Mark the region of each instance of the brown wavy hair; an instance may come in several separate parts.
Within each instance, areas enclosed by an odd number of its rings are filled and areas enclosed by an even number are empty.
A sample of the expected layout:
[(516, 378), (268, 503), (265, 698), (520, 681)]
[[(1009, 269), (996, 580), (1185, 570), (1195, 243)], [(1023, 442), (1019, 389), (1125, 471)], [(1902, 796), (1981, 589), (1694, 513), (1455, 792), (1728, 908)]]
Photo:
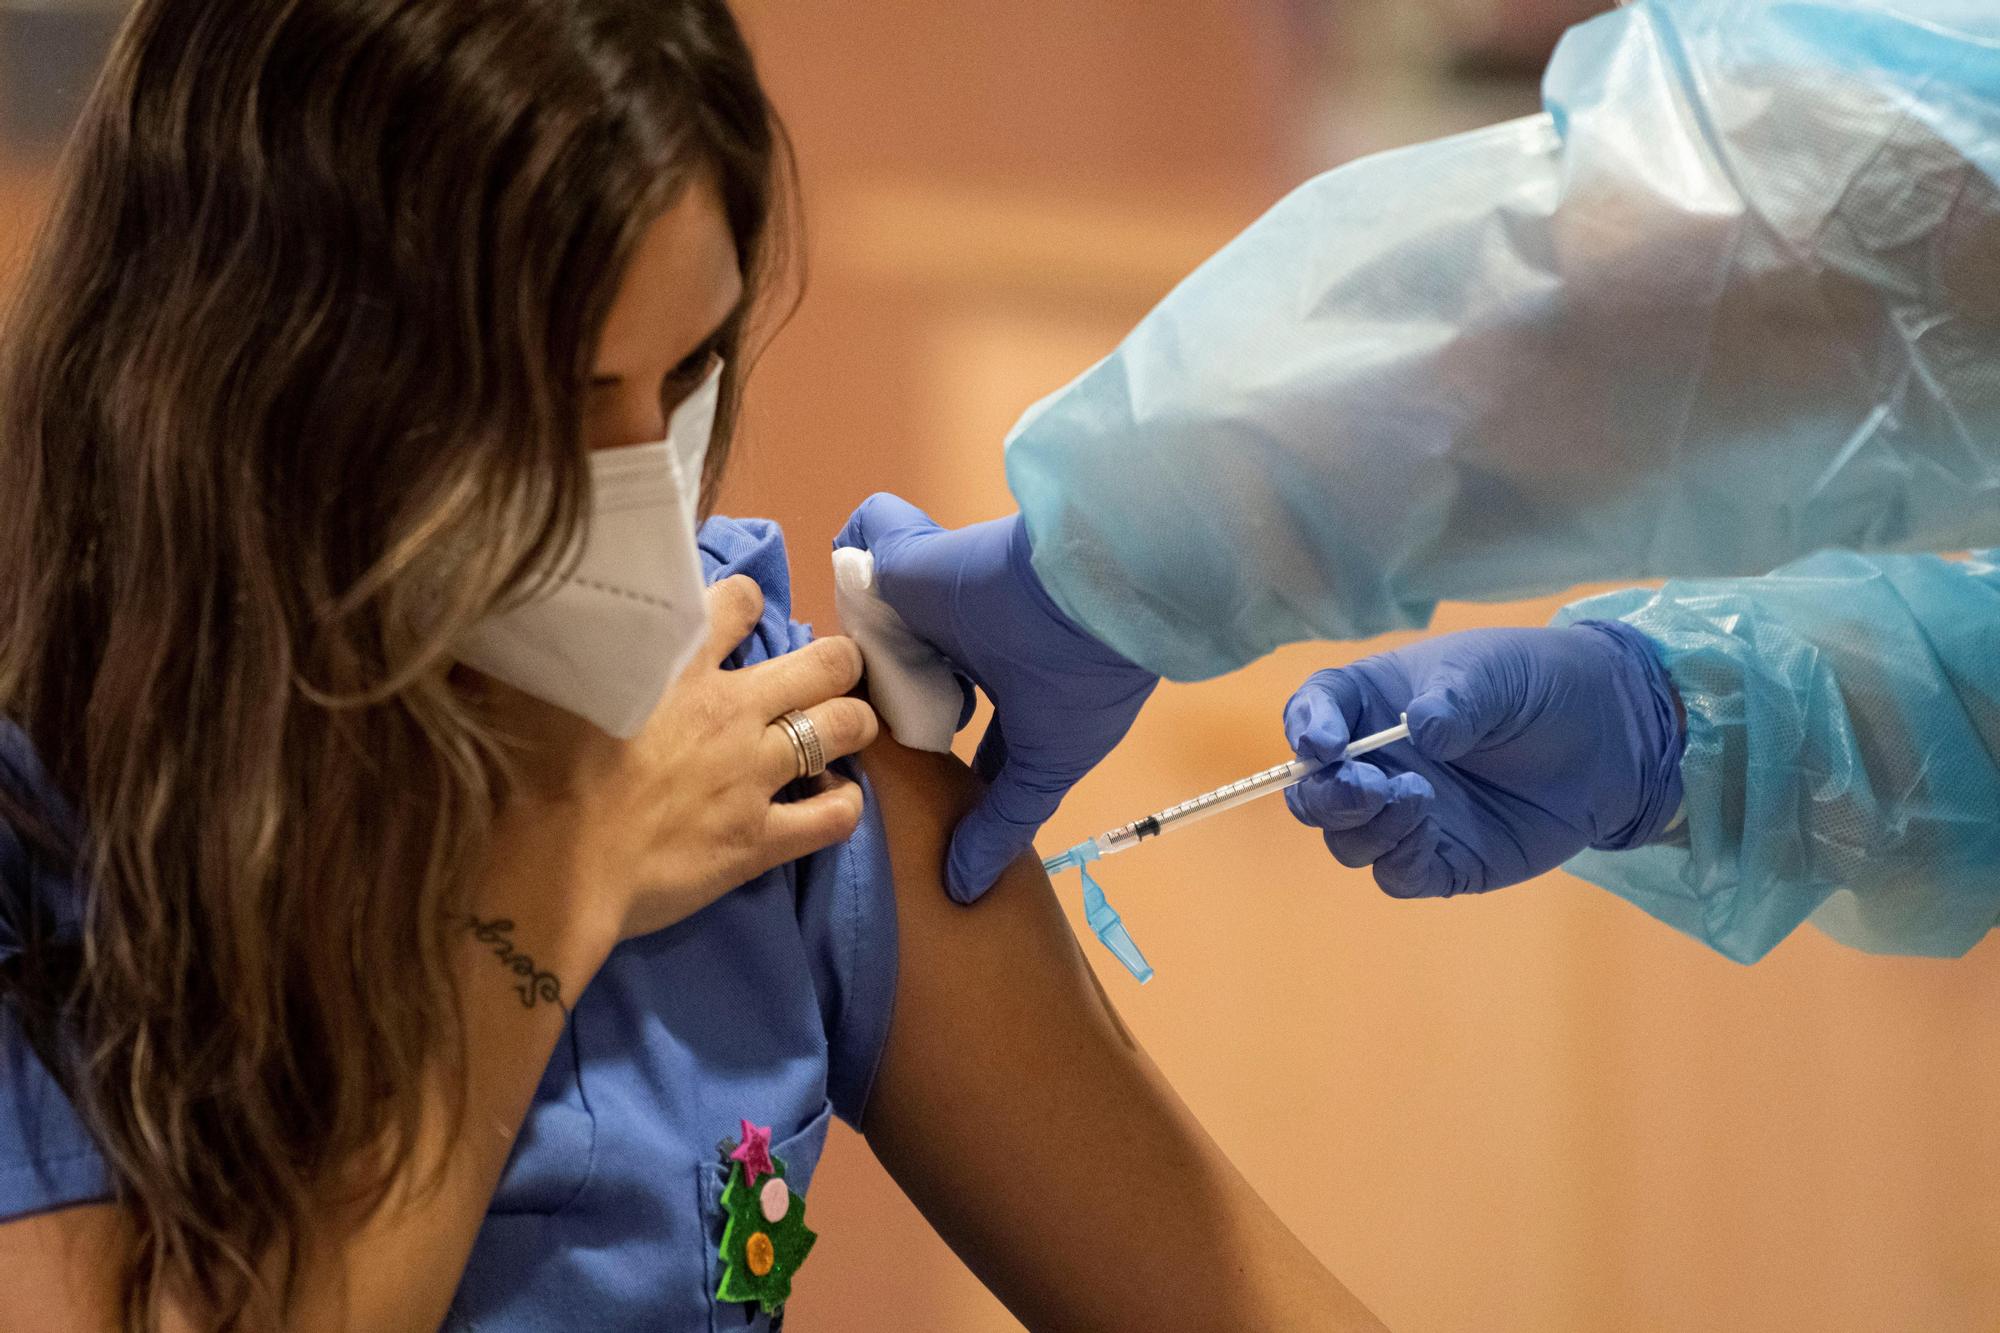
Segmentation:
[[(0, 816), (81, 888), (81, 933), (39, 899), (3, 904), (22, 949), (0, 973), (0, 991), (94, 1133), (137, 1241), (123, 1285), (127, 1326), (156, 1327), (168, 1292), (218, 1329), (276, 1325), (293, 1296), (306, 1239), (330, 1189), (372, 1204), (412, 1152), (425, 1069), (453, 1066), (460, 1032), (446, 934), (513, 773), (506, 743), (448, 681), (451, 647), (469, 625), (562, 561), (588, 503), (582, 407), (597, 338), (637, 239), (699, 172), (716, 180), (751, 288), (766, 290), (783, 257), (791, 157), (723, 0), (140, 0), (67, 148), (56, 197), (0, 345), (0, 712), (23, 732), (59, 805), (0, 788)], [(749, 334), (732, 329), (711, 486), (735, 415)]]

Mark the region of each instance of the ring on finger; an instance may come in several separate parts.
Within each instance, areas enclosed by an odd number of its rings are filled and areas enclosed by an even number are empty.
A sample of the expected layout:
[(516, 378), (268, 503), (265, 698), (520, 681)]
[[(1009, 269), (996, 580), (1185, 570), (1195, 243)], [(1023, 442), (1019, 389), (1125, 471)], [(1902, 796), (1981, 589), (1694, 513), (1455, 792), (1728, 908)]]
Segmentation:
[(771, 724), (782, 732), (791, 746), (795, 759), (797, 769), (793, 781), (804, 780), (809, 767), (808, 756), (799, 733), (787, 717), (780, 717)]
[(783, 728), (792, 744), (799, 765), (798, 780), (814, 778), (824, 773), (827, 768), (823, 746), (814, 721), (804, 712), (795, 710), (777, 719), (777, 724)]

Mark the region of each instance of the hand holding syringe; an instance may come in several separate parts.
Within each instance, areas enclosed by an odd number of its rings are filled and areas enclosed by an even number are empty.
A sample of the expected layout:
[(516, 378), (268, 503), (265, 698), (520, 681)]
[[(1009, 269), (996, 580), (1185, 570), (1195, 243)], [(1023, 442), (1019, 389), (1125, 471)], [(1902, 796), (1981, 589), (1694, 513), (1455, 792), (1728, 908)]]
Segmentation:
[[(1044, 861), (1044, 870), (1051, 875), (1073, 867), (1080, 871), (1084, 887), (1086, 919), (1099, 938), (1142, 984), (1154, 974), (1086, 867), (1089, 863), (1136, 846), (1141, 842), (1291, 787), (1327, 766), (1298, 758), (1223, 786), (1111, 830)], [(1397, 726), (1350, 742), (1337, 762), (1358, 757), (1410, 736), (1406, 714)]]

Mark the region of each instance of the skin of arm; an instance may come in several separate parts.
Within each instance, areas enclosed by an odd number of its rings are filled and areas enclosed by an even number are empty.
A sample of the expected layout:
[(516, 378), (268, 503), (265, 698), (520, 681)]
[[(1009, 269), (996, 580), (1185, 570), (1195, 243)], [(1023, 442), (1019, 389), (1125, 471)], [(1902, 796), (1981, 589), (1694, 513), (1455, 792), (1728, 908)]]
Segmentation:
[[(288, 1326), (302, 1330), (435, 1331), (443, 1321), (521, 1125), (565, 1023), (567, 1000), (581, 993), (616, 943), (611, 934), (594, 937), (565, 924), (552, 885), (575, 882), (574, 848), (549, 818), (503, 819), (476, 915), (490, 926), (483, 941), (468, 925), (455, 963), (465, 1023), (465, 1114), (457, 1136), (448, 1136), (446, 1079), (462, 1073), (440, 1069), (415, 1151), (374, 1213), (343, 1226), (334, 1221), (312, 1238)], [(127, 1219), (113, 1204), (67, 1208), (0, 1225), (0, 1270), (8, 1273), (8, 1321), (47, 1333), (100, 1333), (120, 1327), (117, 1278), (130, 1243)], [(563, 1002), (527, 1003), (490, 927), (496, 920), (515, 923), (504, 935), (558, 981)], [(167, 1333), (191, 1333), (202, 1325), (181, 1309), (169, 1309), (162, 1324)]]
[(1090, 970), (1037, 862), (1021, 858), (975, 908), (958, 907), (941, 889), (949, 833), (978, 796), (976, 778), (951, 757), (905, 750), (885, 738), (864, 756), (887, 830), (898, 903), (900, 967), (890, 1036), (865, 1115), (865, 1136), (885, 1167), (960, 1258), (1030, 1329), (1107, 1333), (1189, 1329), (1374, 1330), (1384, 1328), (1279, 1220), (1209, 1137), (1127, 1031)]

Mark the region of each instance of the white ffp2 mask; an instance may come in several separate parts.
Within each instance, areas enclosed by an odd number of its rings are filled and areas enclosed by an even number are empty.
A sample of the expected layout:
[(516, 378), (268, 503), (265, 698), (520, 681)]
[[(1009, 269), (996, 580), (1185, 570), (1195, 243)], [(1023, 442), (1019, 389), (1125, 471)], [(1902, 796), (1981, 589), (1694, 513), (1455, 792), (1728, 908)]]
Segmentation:
[(707, 624), (705, 582), (695, 534), (703, 471), (717, 411), (721, 366), (673, 412), (664, 442), (597, 451), (591, 455), (592, 499), (577, 563), (569, 576), (525, 605), (490, 616), (472, 627), (456, 654), (469, 666), (586, 719), (618, 738), (636, 736), (704, 639)]

